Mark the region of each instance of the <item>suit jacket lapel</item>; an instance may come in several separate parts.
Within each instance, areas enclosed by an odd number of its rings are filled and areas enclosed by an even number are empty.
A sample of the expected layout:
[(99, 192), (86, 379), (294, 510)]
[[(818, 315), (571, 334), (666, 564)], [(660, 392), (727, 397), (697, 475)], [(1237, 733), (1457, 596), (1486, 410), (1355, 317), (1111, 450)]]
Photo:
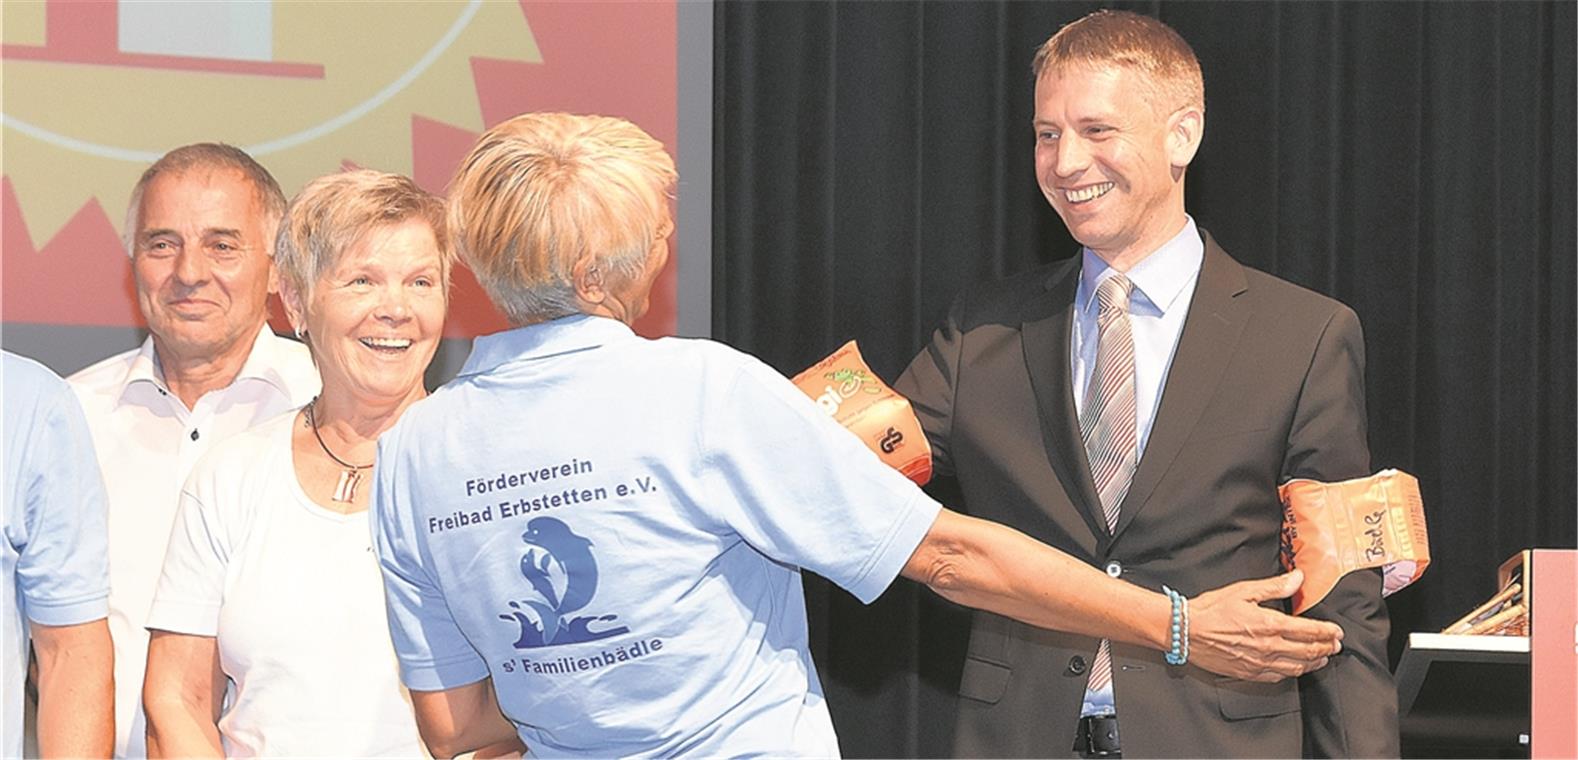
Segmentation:
[(1046, 292), (1040, 300), (1030, 305), (1023, 321), (1021, 335), (1026, 364), (1038, 407), (1043, 437), (1049, 460), (1068, 498), (1098, 538), (1104, 539), (1108, 533), (1091, 475), (1080, 433), (1071, 380), (1070, 337), (1081, 260), (1077, 257), (1069, 264), (1058, 268), (1046, 281)]
[(1155, 488), (1176, 457), (1216, 391), (1218, 383), (1234, 351), (1248, 315), (1247, 305), (1237, 297), (1248, 289), (1243, 267), (1231, 258), (1202, 230), (1205, 252), (1199, 279), (1169, 372), (1147, 444), (1122, 507), (1114, 541), (1146, 506)]

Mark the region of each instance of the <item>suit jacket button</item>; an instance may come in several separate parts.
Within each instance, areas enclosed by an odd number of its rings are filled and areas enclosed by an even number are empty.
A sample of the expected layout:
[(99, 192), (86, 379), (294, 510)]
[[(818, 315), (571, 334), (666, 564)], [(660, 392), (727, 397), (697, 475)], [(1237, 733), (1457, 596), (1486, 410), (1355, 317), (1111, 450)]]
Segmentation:
[(1074, 655), (1070, 660), (1068, 664), (1068, 672), (1073, 675), (1080, 675), (1085, 673), (1087, 668), (1087, 663), (1085, 657), (1078, 655)]
[(1115, 578), (1121, 577), (1123, 571), (1123, 567), (1119, 561), (1113, 560), (1108, 563), (1105, 567), (1105, 571), (1110, 577)]

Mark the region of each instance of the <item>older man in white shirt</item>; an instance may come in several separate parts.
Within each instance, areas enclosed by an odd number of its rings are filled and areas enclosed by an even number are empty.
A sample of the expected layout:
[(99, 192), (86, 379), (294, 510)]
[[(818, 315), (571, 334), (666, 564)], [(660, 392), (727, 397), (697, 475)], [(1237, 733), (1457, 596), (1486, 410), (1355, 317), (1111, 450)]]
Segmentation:
[(286, 200), (273, 177), (242, 150), (226, 145), (203, 143), (175, 149), (153, 164), (141, 177), (131, 196), (124, 233), (140, 307), (151, 334), (141, 347), (101, 361), (69, 377), (89, 423), (109, 496), (110, 626), (115, 646), (116, 756), (145, 756), (145, 726), (140, 698), (149, 636), (143, 625), (159, 575), (182, 484), (194, 462), (218, 440), (306, 403), (319, 389), (318, 376), (306, 349), (298, 342), (275, 336), (266, 323), (268, 296), (277, 290), (271, 247)]

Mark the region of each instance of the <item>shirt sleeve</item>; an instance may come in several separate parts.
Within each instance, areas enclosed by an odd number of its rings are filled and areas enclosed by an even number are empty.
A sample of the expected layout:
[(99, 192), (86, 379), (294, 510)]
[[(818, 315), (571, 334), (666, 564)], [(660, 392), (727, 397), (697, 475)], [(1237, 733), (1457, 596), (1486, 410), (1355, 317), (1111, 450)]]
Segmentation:
[(19, 551), (16, 568), (16, 583), (28, 620), (47, 626), (78, 625), (108, 616), (108, 592), (106, 498), (89, 431), (80, 407), (65, 385), (56, 382), (41, 394), (37, 424), (25, 450), (26, 463), (19, 469), (26, 481), (25, 512), (28, 523), (26, 544)]
[(380, 439), (375, 480), (371, 497), (373, 544), (383, 577), (388, 622), (403, 682), (409, 689), (424, 691), (444, 690), (478, 682), (489, 675), (486, 663), (466, 639), (452, 616), (442, 592), (430, 576), (419, 542), (409, 483), (404, 480), (400, 431), (405, 425), (400, 425)]
[(759, 362), (751, 360), (742, 365), (705, 415), (700, 436), (709, 496), (703, 506), (758, 550), (777, 561), (809, 569), (843, 587), (867, 604), (874, 600), (891, 584), (932, 526), (941, 507), (897, 471), (882, 463), (857, 437), (840, 426), (782, 376)]
[(145, 626), (150, 629), (202, 636), (217, 636), (227, 570), (233, 546), (231, 538), (232, 526), (227, 524), (225, 512), (216, 507), (215, 478), (216, 457), (204, 456), (195, 467), (183, 489), (152, 605)]

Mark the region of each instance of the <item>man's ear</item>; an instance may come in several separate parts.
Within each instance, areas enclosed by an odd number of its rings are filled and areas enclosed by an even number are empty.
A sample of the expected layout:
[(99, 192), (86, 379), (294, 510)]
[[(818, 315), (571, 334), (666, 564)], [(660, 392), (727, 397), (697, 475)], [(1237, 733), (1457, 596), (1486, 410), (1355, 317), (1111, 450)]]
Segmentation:
[(288, 320), (293, 330), (299, 335), (306, 330), (303, 293), (298, 292), (286, 278), (278, 278), (271, 264), (270, 277), (271, 285), (270, 292), (278, 292)]
[(268, 294), (274, 294), (280, 292), (281, 279), (278, 274), (278, 270), (274, 257), (268, 256), (268, 272), (267, 276), (268, 284)]
[(1194, 106), (1187, 106), (1173, 114), (1169, 120), (1168, 145), (1170, 165), (1176, 170), (1182, 170), (1192, 162), (1202, 142), (1204, 123), (1203, 110)]
[(572, 268), (572, 283), (578, 299), (587, 305), (594, 306), (600, 305), (607, 299), (606, 280), (606, 272), (600, 261), (595, 256), (587, 256), (577, 261)]

